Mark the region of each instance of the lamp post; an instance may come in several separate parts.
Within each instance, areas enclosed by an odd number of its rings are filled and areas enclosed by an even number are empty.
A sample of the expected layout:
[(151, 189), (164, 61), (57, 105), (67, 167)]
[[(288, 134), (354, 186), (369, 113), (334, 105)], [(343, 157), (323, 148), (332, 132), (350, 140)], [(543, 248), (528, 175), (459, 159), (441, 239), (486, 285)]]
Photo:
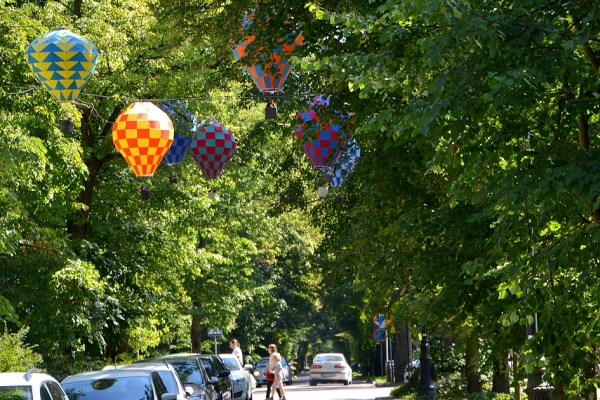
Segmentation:
[(422, 338), (420, 346), (421, 350), (420, 363), (420, 378), (419, 385), (417, 389), (417, 397), (437, 397), (437, 391), (431, 375), (431, 357), (429, 351), (429, 344), (426, 327), (424, 326), (422, 330)]

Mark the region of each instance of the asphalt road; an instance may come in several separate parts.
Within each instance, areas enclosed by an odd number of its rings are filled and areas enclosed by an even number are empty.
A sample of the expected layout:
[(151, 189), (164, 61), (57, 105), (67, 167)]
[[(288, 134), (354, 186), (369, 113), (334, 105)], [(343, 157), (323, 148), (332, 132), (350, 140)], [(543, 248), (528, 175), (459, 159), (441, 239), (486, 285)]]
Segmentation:
[[(320, 384), (312, 387), (308, 385), (308, 372), (303, 372), (293, 379), (293, 384), (289, 386), (284, 386), (286, 396), (286, 400), (371, 400), (389, 397), (391, 387), (376, 387), (371, 383), (367, 383), (363, 381), (354, 381), (352, 385), (346, 386), (340, 383), (332, 383)], [(253, 395), (253, 400), (262, 400), (266, 398), (266, 387), (263, 386), (254, 390)], [(278, 400), (278, 396), (276, 393), (274, 400)]]

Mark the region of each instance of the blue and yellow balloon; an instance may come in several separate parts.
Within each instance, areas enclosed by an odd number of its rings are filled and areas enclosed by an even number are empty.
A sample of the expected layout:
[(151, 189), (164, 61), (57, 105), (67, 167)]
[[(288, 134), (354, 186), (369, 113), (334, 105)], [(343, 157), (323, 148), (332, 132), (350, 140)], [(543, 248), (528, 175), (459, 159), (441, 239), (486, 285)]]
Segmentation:
[(50, 32), (33, 41), (28, 47), (25, 53), (25, 58), (33, 73), (59, 103), (68, 103), (75, 100), (87, 82), (96, 67), (98, 56), (98, 52), (94, 44), (89, 40), (66, 29), (58, 29)]

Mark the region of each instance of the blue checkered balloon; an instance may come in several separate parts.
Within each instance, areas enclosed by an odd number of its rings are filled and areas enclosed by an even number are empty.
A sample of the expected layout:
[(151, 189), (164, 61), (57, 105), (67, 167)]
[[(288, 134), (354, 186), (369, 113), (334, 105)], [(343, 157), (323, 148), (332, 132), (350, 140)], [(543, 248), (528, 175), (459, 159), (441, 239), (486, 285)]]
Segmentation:
[(335, 162), (333, 167), (333, 171), (326, 171), (325, 174), (333, 172), (331, 184), (332, 187), (340, 187), (345, 181), (357, 163), (360, 156), (360, 148), (354, 139), (350, 139), (342, 153)]
[(181, 163), (192, 141), (192, 135), (197, 132), (197, 120), (194, 116), (181, 101), (176, 101), (172, 102), (159, 103), (157, 106), (167, 113), (173, 123), (175, 132), (174, 137), (174, 141), (162, 160), (166, 164), (177, 164)]

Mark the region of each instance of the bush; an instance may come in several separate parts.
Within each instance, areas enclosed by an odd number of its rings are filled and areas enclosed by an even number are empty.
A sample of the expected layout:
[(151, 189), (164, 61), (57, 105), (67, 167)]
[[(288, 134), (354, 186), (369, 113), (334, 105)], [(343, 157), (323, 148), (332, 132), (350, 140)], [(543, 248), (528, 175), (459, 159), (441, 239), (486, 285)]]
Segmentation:
[(34, 351), (32, 347), (24, 343), (25, 338), (29, 328), (23, 328), (16, 333), (3, 333), (0, 337), (0, 371), (7, 372), (20, 372), (25, 371), (31, 368), (39, 367), (43, 361), (42, 356)]
[(70, 356), (64, 356), (45, 361), (44, 365), (47, 373), (51, 375), (60, 381), (68, 376), (84, 372), (100, 370), (107, 364), (107, 360), (103, 358), (83, 357), (77, 356), (79, 357), (74, 358)]
[(390, 395), (395, 398), (399, 398), (404, 397), (413, 393), (414, 391), (412, 386), (409, 381), (401, 386), (399, 386), (391, 390)]

